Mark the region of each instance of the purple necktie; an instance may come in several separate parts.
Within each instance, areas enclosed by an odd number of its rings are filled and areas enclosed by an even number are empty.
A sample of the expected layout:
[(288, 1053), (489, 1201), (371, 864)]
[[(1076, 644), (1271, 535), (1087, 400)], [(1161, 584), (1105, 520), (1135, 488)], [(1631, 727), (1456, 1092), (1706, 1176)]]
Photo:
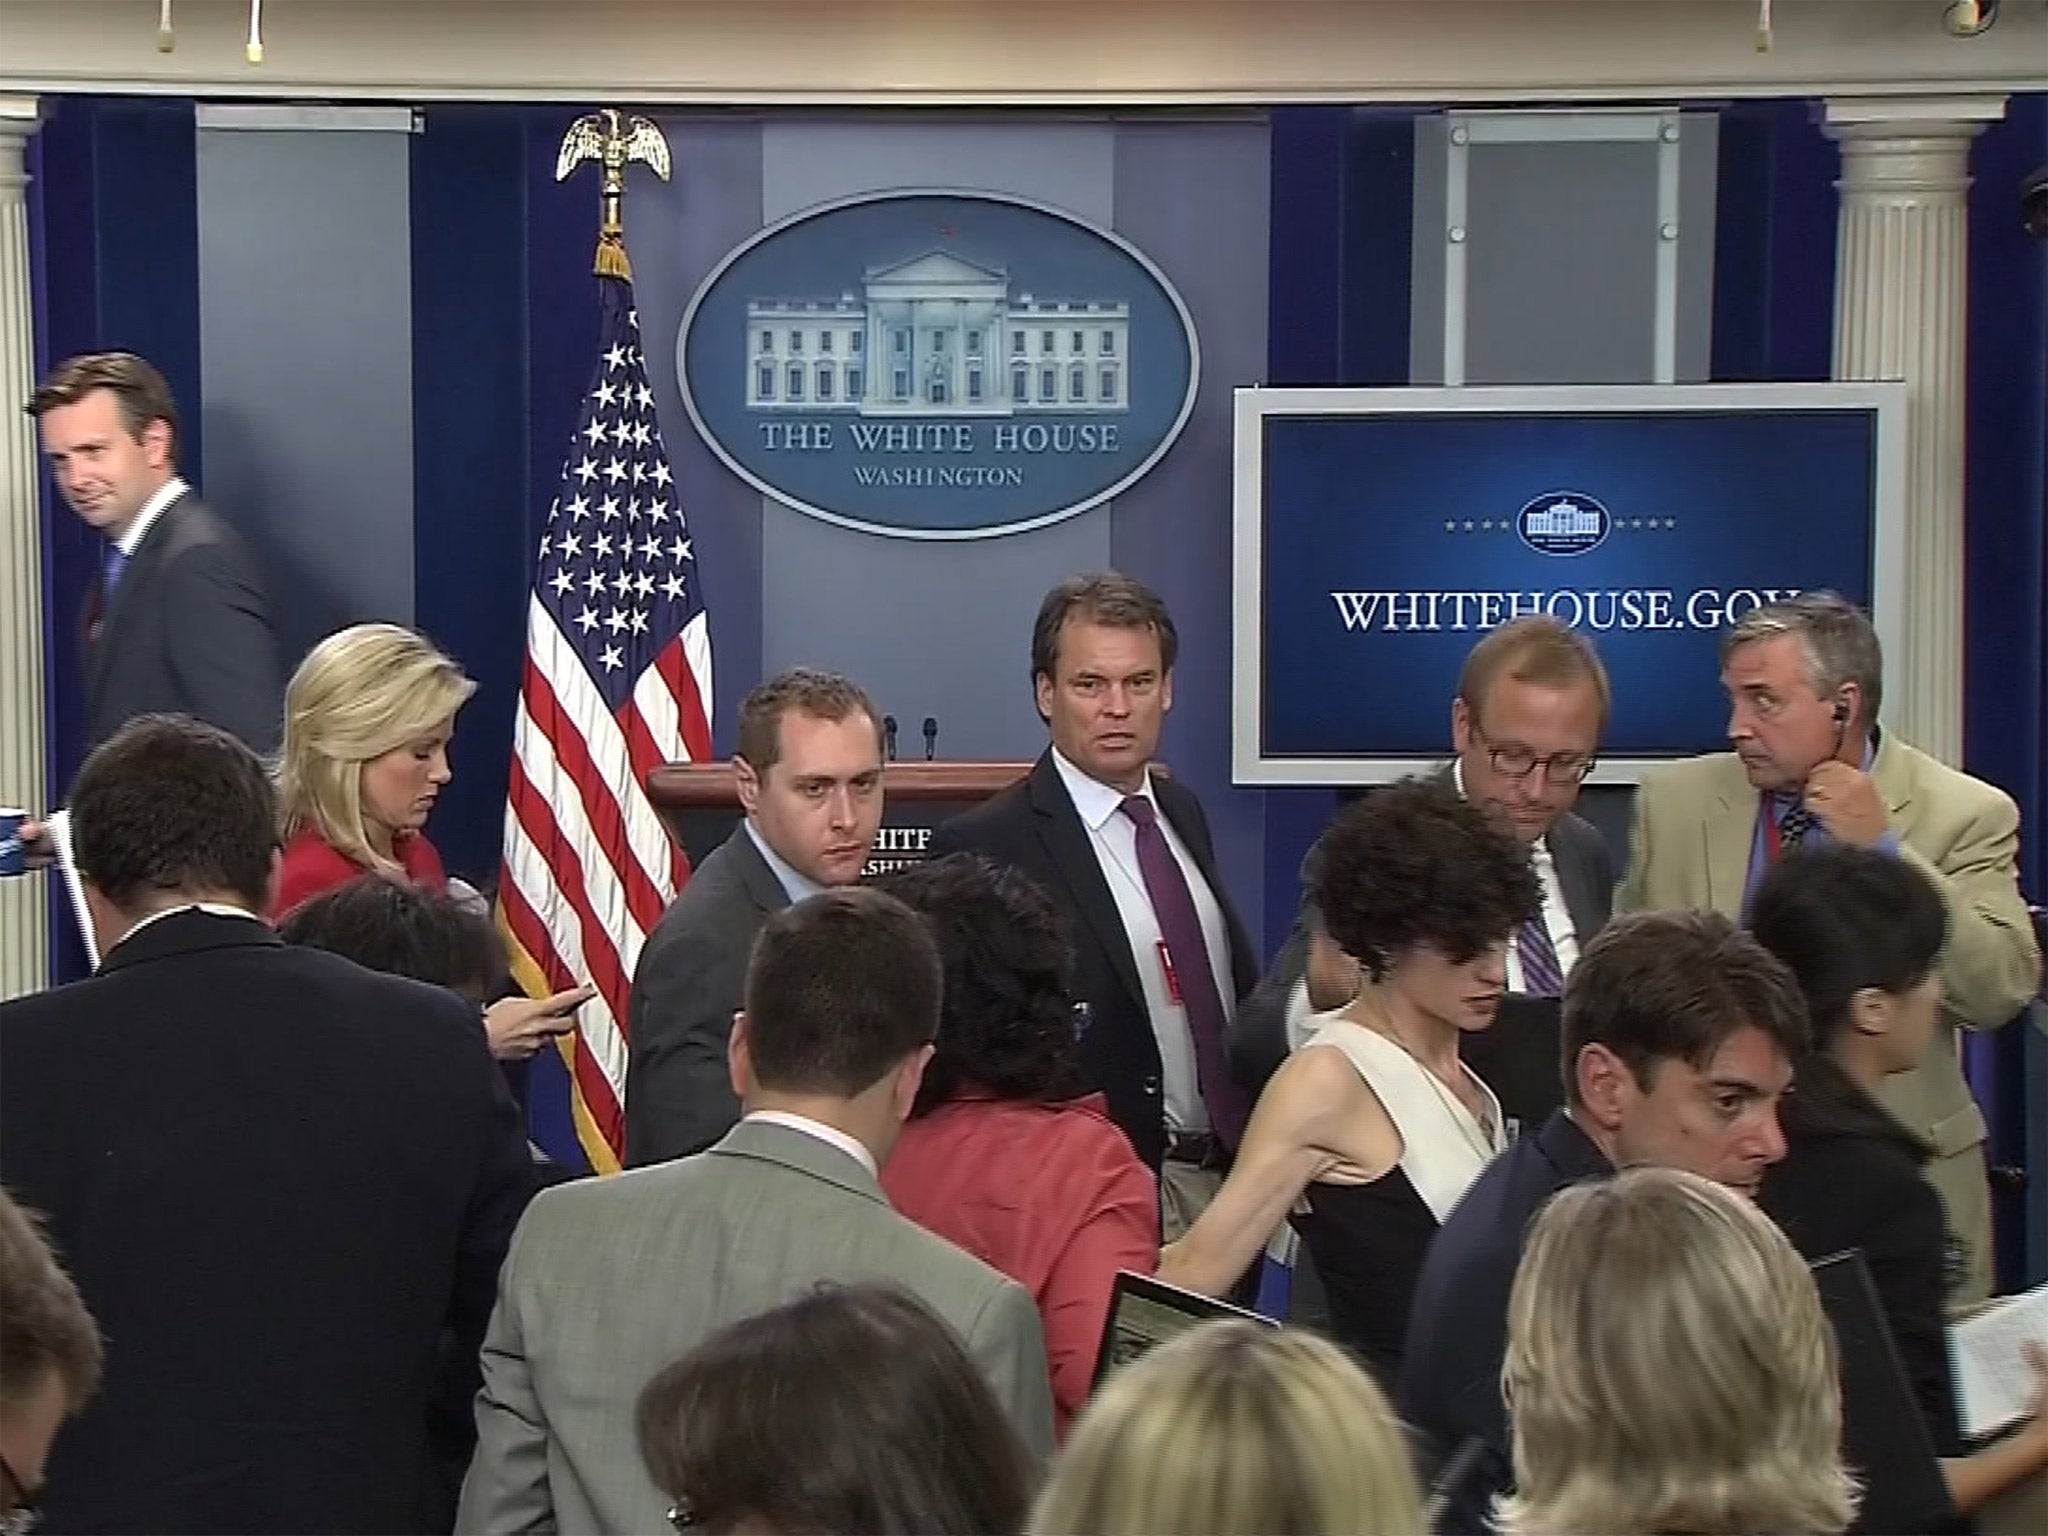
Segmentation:
[(1162, 937), (1194, 1047), (1200, 1087), (1216, 1135), (1230, 1148), (1238, 1146), (1249, 1112), (1243, 1093), (1230, 1074), (1223, 1042), (1226, 1019), (1194, 899), (1185, 876), (1160, 827), (1153, 803), (1143, 795), (1124, 798), (1120, 810), (1134, 824), (1136, 850), (1142, 879)]
[(1563, 981), (1560, 962), (1540, 908), (1517, 932), (1517, 950), (1522, 970), (1523, 994), (1533, 997), (1557, 997), (1561, 995)]
[(102, 603), (109, 602), (129, 562), (129, 556), (116, 545), (110, 542), (106, 548), (103, 564)]

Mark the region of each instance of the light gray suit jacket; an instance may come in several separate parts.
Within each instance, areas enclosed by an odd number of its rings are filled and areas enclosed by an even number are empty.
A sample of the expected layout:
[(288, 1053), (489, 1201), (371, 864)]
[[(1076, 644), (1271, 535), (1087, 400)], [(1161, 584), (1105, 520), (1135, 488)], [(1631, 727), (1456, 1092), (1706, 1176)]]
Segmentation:
[(727, 1048), (734, 1013), (740, 1006), (752, 944), (768, 917), (789, 904), (789, 897), (741, 823), (698, 867), (648, 939), (637, 966), (629, 999), (628, 1038), (631, 1042), (625, 1101), (625, 1165), (636, 1167), (702, 1152), (736, 1124), (741, 1110), (730, 1083)]
[(639, 1391), (656, 1372), (723, 1327), (796, 1298), (823, 1282), (893, 1282), (916, 1295), (957, 1332), (1033, 1452), (1047, 1458), (1053, 1448), (1049, 1376), (1038, 1312), (1025, 1289), (894, 1212), (866, 1168), (819, 1138), (776, 1124), (743, 1122), (703, 1155), (555, 1188), (535, 1199), (514, 1237), (482, 1355), (483, 1385), (477, 1400), (478, 1449), (463, 1489), (458, 1532), (661, 1532), (670, 1500), (649, 1478), (637, 1449), (634, 1410)]

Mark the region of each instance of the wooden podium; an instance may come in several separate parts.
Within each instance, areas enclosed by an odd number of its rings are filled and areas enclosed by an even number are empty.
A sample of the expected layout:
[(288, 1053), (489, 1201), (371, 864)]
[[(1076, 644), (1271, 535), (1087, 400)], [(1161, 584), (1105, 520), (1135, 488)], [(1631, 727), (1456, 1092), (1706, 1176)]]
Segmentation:
[[(884, 767), (884, 818), (863, 874), (868, 879), (923, 859), (933, 828), (950, 817), (982, 803), (1024, 777), (1033, 766), (1027, 762), (894, 761)], [(695, 866), (731, 834), (741, 817), (733, 768), (728, 760), (715, 763), (669, 763), (651, 770), (646, 785), (650, 801)]]

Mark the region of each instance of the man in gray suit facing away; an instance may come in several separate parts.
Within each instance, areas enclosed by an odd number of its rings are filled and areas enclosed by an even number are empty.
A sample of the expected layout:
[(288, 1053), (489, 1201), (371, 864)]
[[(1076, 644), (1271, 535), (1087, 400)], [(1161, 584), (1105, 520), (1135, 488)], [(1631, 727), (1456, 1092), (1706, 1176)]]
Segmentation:
[(769, 917), (757, 938), (730, 1043), (730, 1078), (745, 1114), (719, 1143), (700, 1155), (544, 1192), (529, 1209), (514, 1238), (482, 1354), (478, 1449), (464, 1488), (457, 1528), (462, 1533), (661, 1531), (669, 1499), (655, 1488), (638, 1455), (633, 1411), (641, 1388), (659, 1369), (728, 1324), (777, 1306), (826, 1281), (897, 1283), (919, 1297), (959, 1335), (1026, 1440), (1043, 1457), (1052, 1447), (1049, 1377), (1037, 1309), (1025, 1289), (898, 1215), (886, 1203), (875, 1173), (893, 1146), (932, 1053), (941, 995), (941, 962), (920, 918), (879, 891), (848, 888), (808, 898)]
[(720, 1139), (741, 1112), (727, 1076), (727, 1042), (755, 935), (770, 914), (812, 894), (858, 881), (876, 835), (883, 808), (881, 718), (857, 684), (833, 674), (794, 668), (751, 690), (740, 708), (734, 768), (745, 820), (700, 865), (652, 934), (635, 970), (628, 1015), (629, 1062), (625, 1108), (625, 1163), (639, 1166), (700, 1152)]

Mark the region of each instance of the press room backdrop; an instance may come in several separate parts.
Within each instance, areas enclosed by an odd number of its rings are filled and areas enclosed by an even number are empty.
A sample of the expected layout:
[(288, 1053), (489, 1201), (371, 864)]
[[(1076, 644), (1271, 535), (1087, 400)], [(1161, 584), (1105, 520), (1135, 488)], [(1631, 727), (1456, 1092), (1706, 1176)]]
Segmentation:
[[(1231, 117), (734, 113), (663, 117), (677, 171), (668, 186), (633, 171), (625, 215), (653, 378), (712, 617), (718, 747), (728, 750), (737, 698), (767, 670), (801, 661), (837, 666), (866, 681), (918, 752), (917, 721), (936, 714), (947, 756), (1031, 756), (1042, 743), (1025, 676), (1028, 621), (1043, 587), (1071, 570), (1113, 563), (1158, 585), (1174, 608), (1185, 643), (1165, 753), (1208, 803), (1226, 877), (1251, 921), (1275, 942), (1292, 914), (1298, 856), (1337, 802), (1329, 791), (1242, 791), (1229, 786), (1229, 390), (1238, 383), (1399, 385), (1439, 377), (1429, 329), (1441, 303), (1442, 117), (1428, 111), (1298, 107)], [(185, 472), (258, 546), (293, 657), (333, 626), (372, 617), (417, 623), (457, 656), (483, 686), (460, 720), (455, 775), (431, 829), (456, 871), (487, 878), (495, 869), (529, 565), (594, 341), (594, 185), (552, 180), (557, 142), (578, 108), (466, 105), (282, 118), (176, 101), (60, 97), (30, 153), (41, 360), (100, 346), (132, 347), (162, 364), (183, 403)], [(717, 462), (690, 425), (665, 356), (693, 289), (730, 248), (789, 211), (860, 191), (921, 184), (992, 190), (1048, 202), (1123, 236), (1156, 262), (1189, 305), (1201, 347), (1202, 387), (1186, 432), (1155, 471), (1109, 504), (1047, 529), (974, 544), (914, 544), (828, 527), (766, 499)], [(1971, 225), (1967, 762), (2017, 794), (2027, 814), (2024, 857), (2038, 894), (2044, 866), (2044, 352), (2048, 347), (2048, 250), (2019, 232), (2012, 189), (2048, 155), (2048, 97), (2019, 97), (1977, 143)], [(1837, 155), (1805, 101), (1751, 102), (1684, 116), (1677, 365), (1679, 379), (1825, 379), (1829, 367)], [(1625, 380), (1644, 365), (1640, 237), (1628, 233), (1643, 169), (1620, 157), (1528, 155), (1491, 180), (1474, 157), (1474, 216), (1514, 235), (1472, 258), (1473, 379)], [(75, 772), (80, 734), (76, 605), (97, 563), (83, 530), (52, 498), (48, 510), (52, 784)], [(1619, 835), (1626, 791), (1591, 798), (1595, 819)]]

